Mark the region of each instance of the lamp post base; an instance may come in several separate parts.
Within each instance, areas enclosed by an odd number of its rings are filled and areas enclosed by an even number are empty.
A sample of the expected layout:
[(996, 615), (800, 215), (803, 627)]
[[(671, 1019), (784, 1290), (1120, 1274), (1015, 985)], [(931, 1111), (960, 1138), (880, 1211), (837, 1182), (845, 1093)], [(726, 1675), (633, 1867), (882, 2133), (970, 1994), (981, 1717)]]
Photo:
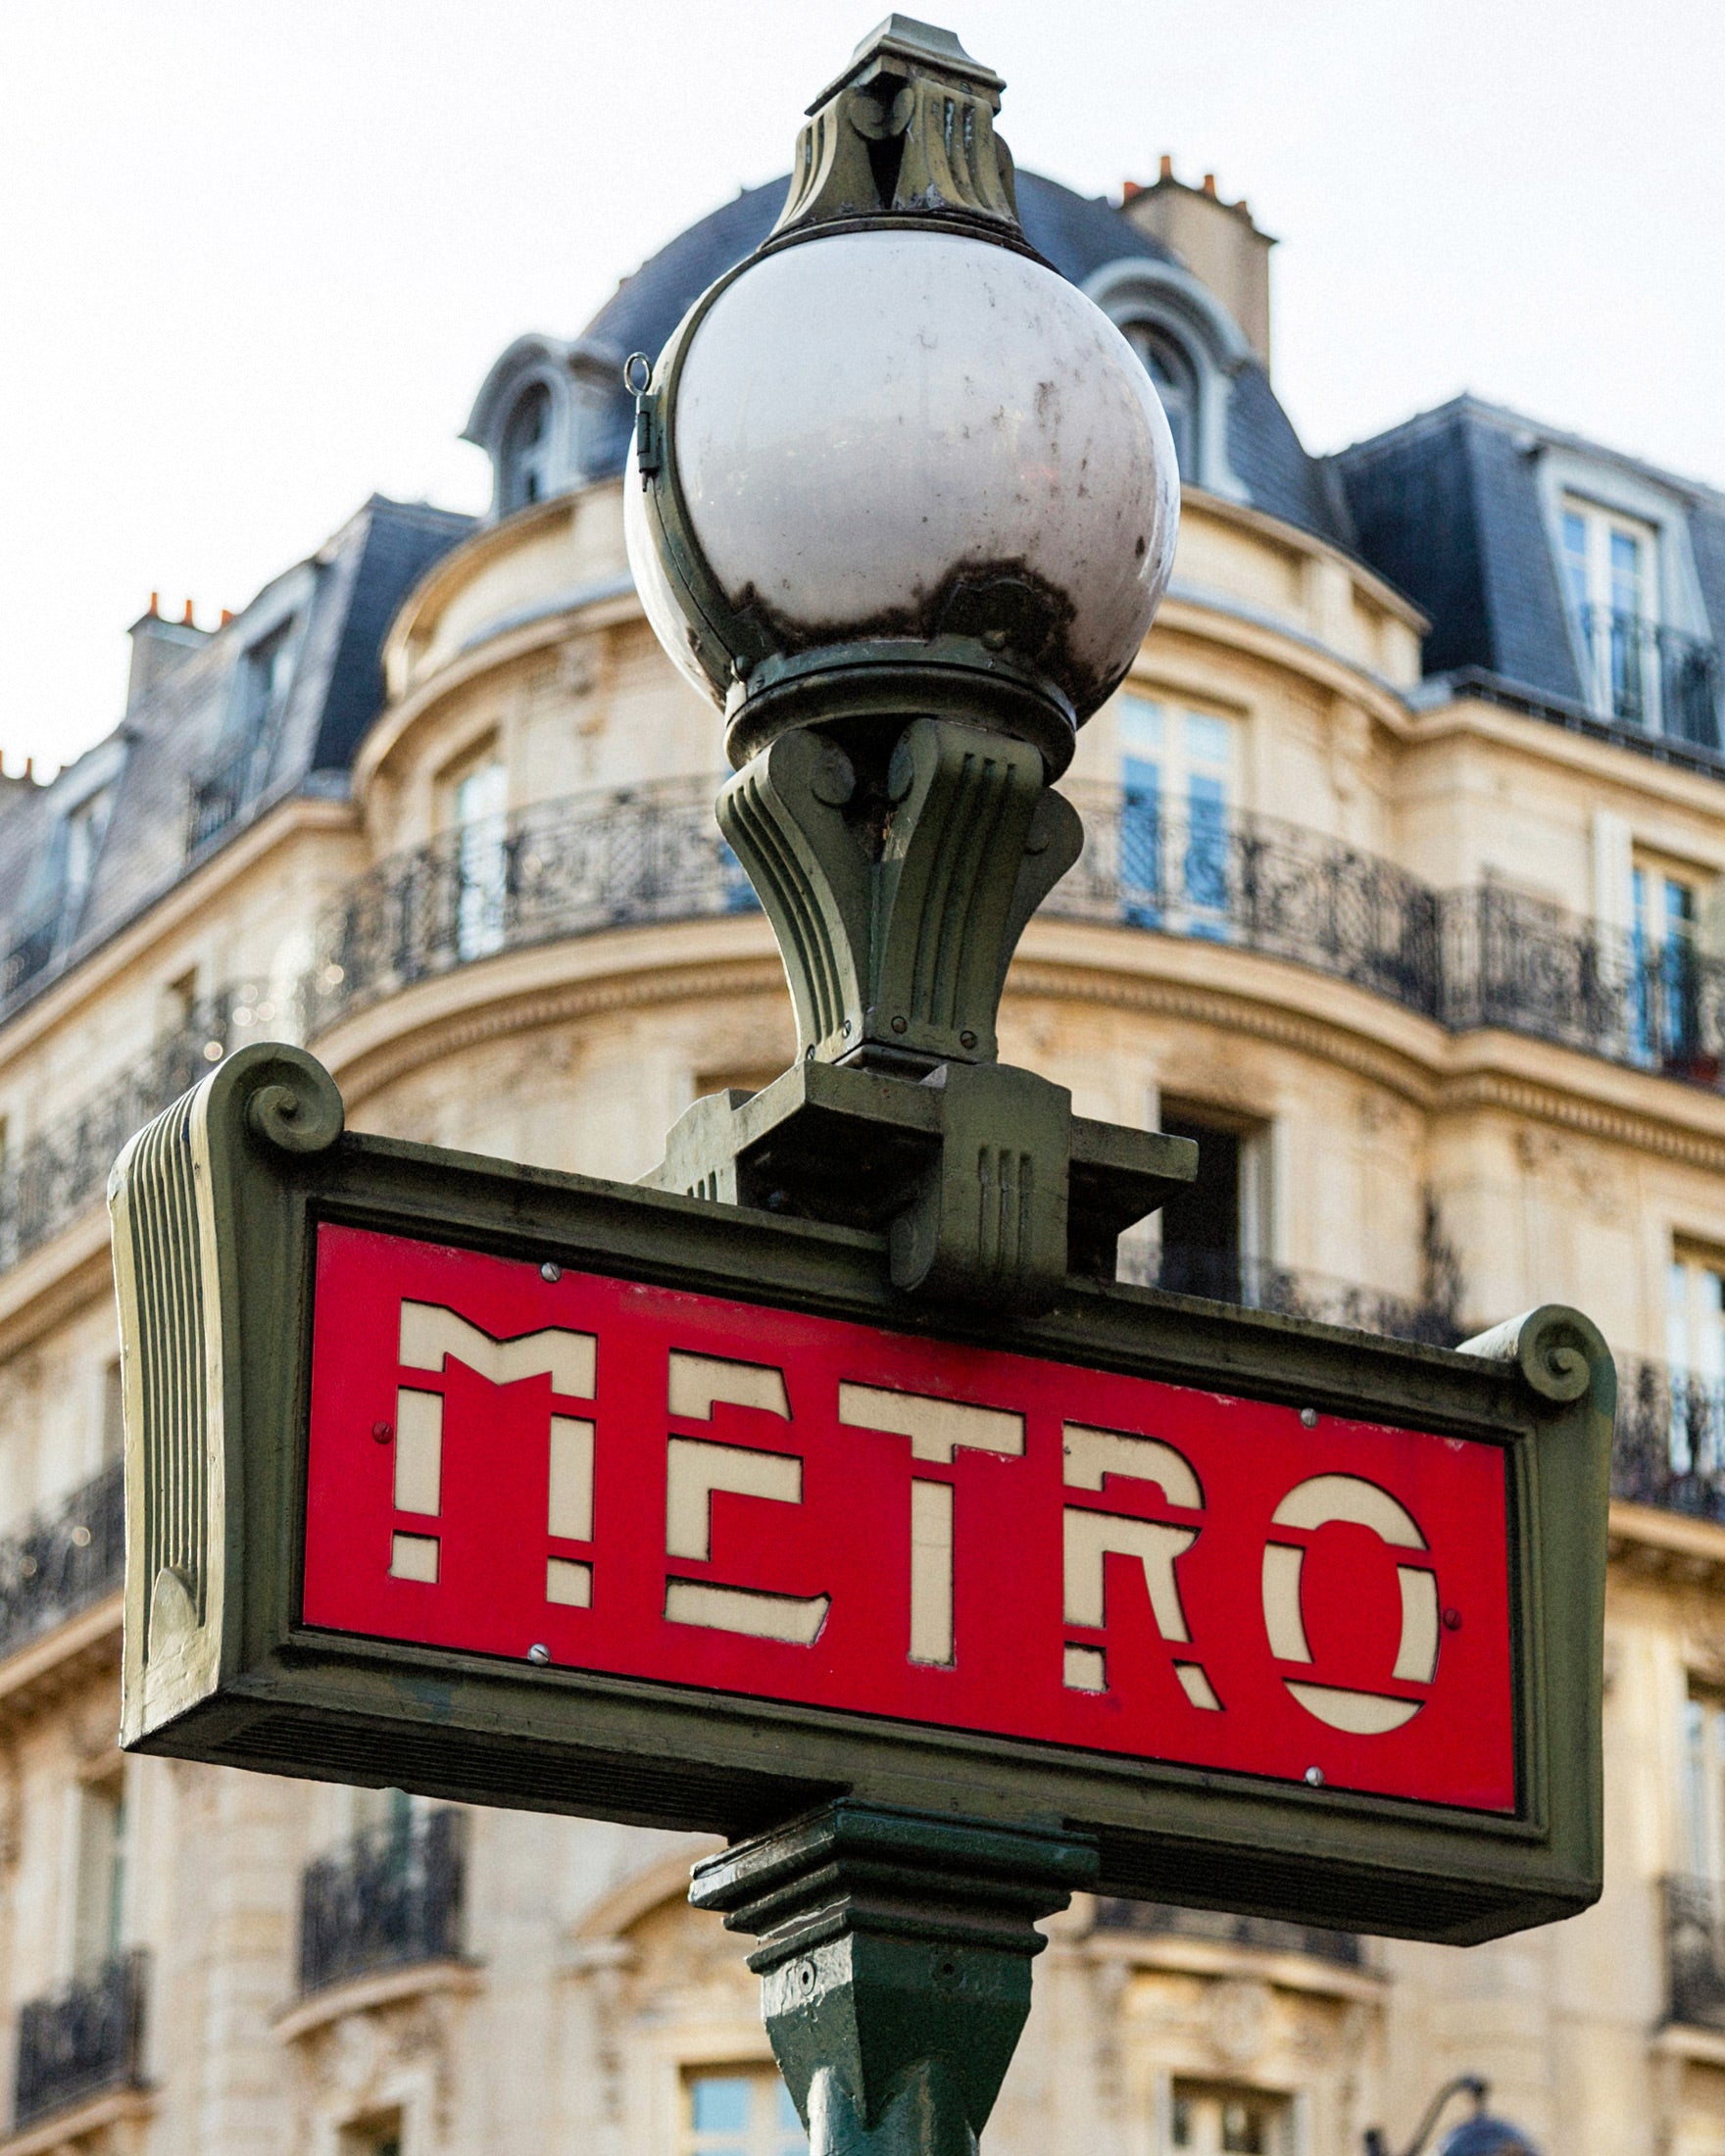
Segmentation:
[(1096, 1845), (1083, 1837), (953, 1819), (842, 1798), (697, 1865), (689, 1899), (723, 1914), (728, 1928), (760, 1938), (749, 1965), (763, 1977), (764, 2017), (778, 2064), (811, 2136), (812, 2156), (972, 2156), (1029, 2012), (1032, 1960), (1045, 1943), (1034, 1920), (1060, 1910), (1098, 1874)]

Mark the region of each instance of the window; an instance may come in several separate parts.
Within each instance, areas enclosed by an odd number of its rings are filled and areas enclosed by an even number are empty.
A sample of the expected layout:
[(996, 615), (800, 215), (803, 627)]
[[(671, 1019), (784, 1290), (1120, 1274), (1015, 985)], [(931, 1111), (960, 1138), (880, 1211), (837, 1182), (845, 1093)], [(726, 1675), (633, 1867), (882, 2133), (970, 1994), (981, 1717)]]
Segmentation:
[(1657, 535), (1651, 527), (1584, 502), (1566, 499), (1561, 511), (1561, 553), (1565, 594), (1582, 648), (1586, 698), (1597, 710), (1628, 723), (1657, 730), (1661, 727), (1658, 618)]
[(1650, 865), (1637, 864), (1631, 874), (1631, 1020), (1635, 1050), (1643, 1060), (1664, 1066), (1687, 1064), (1698, 1041), (1698, 937), (1700, 921), (1700, 894), (1696, 882)]
[(1720, 1431), (1725, 1427), (1725, 1265), (1713, 1257), (1677, 1252), (1667, 1273), (1666, 1358), (1670, 1371), (1669, 1461), (1676, 1474), (1716, 1475), (1725, 1462)]
[(1683, 1762), (1683, 1822), (1686, 1869), (1694, 1879), (1725, 1883), (1725, 1703), (1716, 1693), (1692, 1687), (1685, 1708)]
[(338, 2144), (339, 2156), (403, 2156), (403, 2123), (400, 2111), (393, 2112), (351, 2124), (341, 2130)]
[(529, 384), (518, 396), (504, 429), (500, 462), (500, 510), (505, 514), (544, 499), (551, 491), (552, 410), (550, 391), (543, 382)]
[(1122, 332), (1152, 377), (1172, 433), (1181, 480), (1199, 484), (1198, 458), (1199, 388), (1197, 372), (1184, 347), (1164, 330), (1148, 322), (1127, 322)]
[(73, 1953), (73, 1974), (85, 1981), (118, 1955), (122, 1943), (124, 1884), (124, 1808), (122, 1779), (118, 1778), (84, 1786), (77, 1791)]
[(189, 1031), (194, 1025), (199, 998), (199, 972), (193, 966), (172, 980), (164, 987), (162, 1013), (164, 1033), (178, 1034)]
[(243, 662), (242, 717), (245, 739), (249, 744), (265, 732), (284, 703), (291, 678), (293, 658), (292, 637), (295, 623), (289, 619), (248, 649)]
[(1138, 695), (1120, 699), (1117, 721), (1120, 767), (1119, 877), (1126, 916), (1144, 925), (1216, 938), (1227, 935), (1231, 880), (1230, 810), (1236, 790), (1237, 729), (1233, 721), (1213, 714), (1167, 707)]
[(1165, 1201), (1160, 1211), (1161, 1250), (1158, 1281), (1169, 1290), (1254, 1305), (1262, 1298), (1266, 1246), (1268, 1158), (1267, 1132), (1199, 1105), (1167, 1100), (1163, 1102), (1158, 1124), (1166, 1134), (1194, 1139), (1200, 1150), (1198, 1177)]
[(112, 788), (104, 788), (71, 809), (64, 820), (60, 904), (68, 934), (74, 928), (93, 876), (112, 807)]
[(1289, 2106), (1285, 2098), (1255, 2090), (1177, 2082), (1172, 2092), (1169, 2138), (1173, 2149), (1196, 2156), (1287, 2156), (1291, 2143)]
[(443, 822), (454, 835), (454, 936), (457, 957), (472, 959), (503, 948), (507, 890), (507, 837), (504, 816), (507, 800), (507, 771), (494, 741), (471, 753), (445, 777), (442, 786)]
[(700, 2069), (685, 2076), (685, 2113), (681, 2156), (807, 2156), (808, 2139), (789, 2094), (775, 2068), (768, 2065)]

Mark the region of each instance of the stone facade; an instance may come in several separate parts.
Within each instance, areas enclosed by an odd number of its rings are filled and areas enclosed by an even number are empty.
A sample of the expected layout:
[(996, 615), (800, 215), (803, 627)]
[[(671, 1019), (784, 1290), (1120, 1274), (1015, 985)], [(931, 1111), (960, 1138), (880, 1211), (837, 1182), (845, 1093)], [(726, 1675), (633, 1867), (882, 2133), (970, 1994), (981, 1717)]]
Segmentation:
[[(1080, 1113), (1195, 1130), (1208, 1146), (1202, 1203), (1128, 1242), (1128, 1267), (1205, 1292), (1450, 1339), (1548, 1298), (1582, 1305), (1623, 1354), (1646, 1410), (1626, 1419), (1608, 1609), (1606, 1896), (1568, 1925), (1461, 1952), (1084, 1900), (1050, 1926), (1031, 2022), (989, 2132), (995, 2153), (1341, 2155), (1377, 2124), (1399, 2144), (1439, 2083), (1465, 2070), (1544, 2147), (1605, 2156), (1725, 2151), (1725, 1529), (1715, 1395), (1675, 1412), (1660, 1363), (1675, 1353), (1709, 1379), (1725, 1249), (1725, 1098), (1701, 1009), (1725, 862), (1725, 762), (1482, 682), (1422, 678), (1426, 616), (1337, 536), (1191, 484), (1172, 592), (1126, 687), (1085, 731), (1067, 786), (1092, 823), (1088, 860), (1026, 932), (1005, 1002), (1003, 1053), (1070, 1087)], [(98, 1180), (65, 1165), (79, 1112), (172, 1038), (208, 1062), (240, 1038), (306, 1038), (339, 1080), (355, 1127), (628, 1180), (653, 1166), (665, 1129), (699, 1093), (765, 1082), (792, 1054), (792, 1020), (771, 940), (710, 832), (720, 726), (660, 655), (628, 583), (616, 477), (598, 475), (480, 527), (427, 538), (382, 642), (382, 698), (337, 786), (310, 755), (69, 956), (14, 987), (0, 1015), (0, 1096), (14, 1210), (41, 1144), (61, 1172), (0, 1282), (0, 1988), (18, 2109), (0, 2153), (148, 2150), (150, 2156), (503, 2156), (554, 2148), (637, 2156), (782, 2156), (797, 2140), (781, 2113), (741, 1945), (681, 1900), (696, 1840), (545, 1817), (472, 1812), (113, 1752), (120, 1600), (98, 1516), (118, 1443), (110, 1366), (117, 1349)], [(1642, 906), (1632, 977), (1601, 985), (1603, 957), (1631, 904)], [(244, 664), (245, 615), (185, 664)], [(330, 1927), (315, 1956), (304, 1912), (317, 1892)], [(26, 852), (0, 803), (0, 858)]]

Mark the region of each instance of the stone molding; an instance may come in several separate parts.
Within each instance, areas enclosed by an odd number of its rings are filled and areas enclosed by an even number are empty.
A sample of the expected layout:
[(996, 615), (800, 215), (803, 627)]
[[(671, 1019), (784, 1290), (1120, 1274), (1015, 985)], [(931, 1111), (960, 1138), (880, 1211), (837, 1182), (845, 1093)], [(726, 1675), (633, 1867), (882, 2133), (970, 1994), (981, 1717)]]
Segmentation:
[(390, 1969), (326, 1987), (282, 2012), (272, 2026), (279, 2041), (289, 2045), (320, 2031), (347, 2016), (375, 2011), (437, 1994), (469, 1995), (482, 1987), (480, 1971), (472, 1962), (440, 1960), (404, 1968)]
[(156, 2097), (150, 2089), (125, 2088), (103, 2093), (0, 2139), (0, 2156), (68, 2156), (74, 2150), (85, 2156), (126, 2156), (143, 2146), (144, 2132), (156, 2108)]
[(0, 1734), (6, 1734), (30, 1717), (53, 1708), (67, 1693), (94, 1676), (115, 1673), (121, 1664), (123, 1591), (118, 1590), (35, 1639), (0, 1662)]

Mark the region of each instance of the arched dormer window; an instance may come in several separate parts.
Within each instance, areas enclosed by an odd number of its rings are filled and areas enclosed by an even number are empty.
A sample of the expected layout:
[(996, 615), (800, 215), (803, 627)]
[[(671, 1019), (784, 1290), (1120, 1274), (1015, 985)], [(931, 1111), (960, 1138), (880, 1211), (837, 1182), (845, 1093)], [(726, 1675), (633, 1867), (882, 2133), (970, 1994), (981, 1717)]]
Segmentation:
[(500, 455), (500, 509), (506, 514), (546, 498), (553, 490), (551, 467), (553, 430), (551, 393), (545, 382), (530, 382), (518, 396), (505, 426)]
[(1128, 321), (1122, 331), (1151, 375), (1172, 433), (1181, 479), (1194, 484), (1199, 483), (1199, 446), (1200, 388), (1198, 371), (1184, 346), (1161, 326), (1146, 321)]
[(1248, 501), (1249, 492), (1232, 468), (1228, 446), (1230, 406), (1237, 372), (1254, 359), (1243, 331), (1208, 287), (1180, 264), (1134, 255), (1106, 265), (1085, 281), (1083, 290), (1110, 317), (1149, 370), (1168, 418), (1183, 482), (1235, 501)]

